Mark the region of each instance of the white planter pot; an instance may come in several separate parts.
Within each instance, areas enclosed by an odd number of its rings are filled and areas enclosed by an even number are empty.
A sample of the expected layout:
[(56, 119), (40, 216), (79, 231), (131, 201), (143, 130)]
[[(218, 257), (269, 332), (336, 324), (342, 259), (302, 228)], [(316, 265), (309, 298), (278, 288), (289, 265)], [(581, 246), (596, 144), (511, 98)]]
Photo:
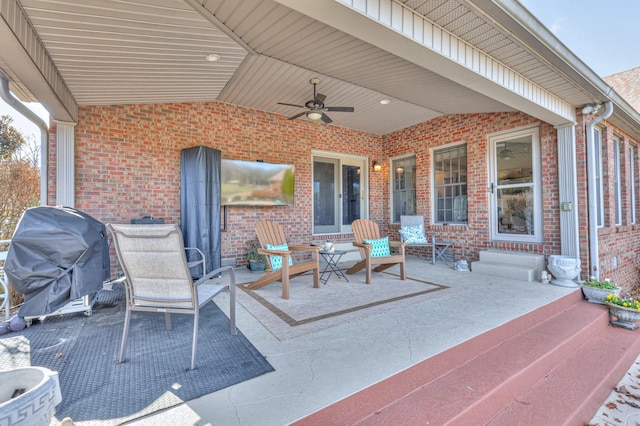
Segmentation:
[(586, 285), (582, 285), (582, 290), (585, 297), (589, 302), (599, 304), (604, 304), (606, 297), (610, 294), (617, 296), (620, 294), (621, 289), (611, 290), (592, 287)]
[(581, 270), (581, 262), (579, 258), (559, 255), (550, 255), (548, 262), (548, 269), (555, 278), (556, 279), (551, 280), (551, 284), (560, 286), (573, 288), (578, 287), (578, 284), (573, 281), (579, 274)]
[(58, 377), (58, 373), (43, 367), (26, 367), (0, 372), (0, 424), (25, 426), (38, 425), (49, 425), (56, 407), (62, 400)]

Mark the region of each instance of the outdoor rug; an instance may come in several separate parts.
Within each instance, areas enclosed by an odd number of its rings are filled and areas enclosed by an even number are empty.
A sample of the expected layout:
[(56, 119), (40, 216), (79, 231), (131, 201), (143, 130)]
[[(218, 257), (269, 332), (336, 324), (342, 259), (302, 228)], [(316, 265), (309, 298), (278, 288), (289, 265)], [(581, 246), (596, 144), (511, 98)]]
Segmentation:
[[(121, 339), (124, 316), (124, 289), (115, 285), (112, 291), (100, 290), (92, 316), (86, 318), (82, 313), (47, 318), (43, 323), (34, 322), (32, 326), (20, 332), (10, 333), (0, 340), (0, 357), (20, 357), (15, 350), (30, 351), (32, 365), (45, 367), (58, 371), (63, 400), (56, 408), (56, 418), (70, 417), (75, 421), (98, 421), (117, 424), (161, 410), (275, 370), (239, 331), (237, 337), (230, 334), (228, 317), (213, 303), (208, 303), (201, 312), (195, 370), (190, 370), (193, 315), (171, 315), (173, 331), (166, 331), (162, 313), (133, 312), (124, 364), (116, 363)], [(25, 348), (24, 339), (30, 341), (30, 348)]]
[(444, 285), (409, 277), (403, 282), (396, 273), (373, 273), (372, 284), (365, 284), (365, 271), (352, 275), (347, 275), (349, 282), (332, 275), (326, 284), (321, 283), (319, 290), (312, 287), (312, 274), (307, 274), (290, 279), (290, 297), (287, 301), (281, 298), (282, 285), (278, 281), (256, 290), (250, 290), (245, 287), (250, 283), (239, 284), (238, 301), (272, 333), (278, 340), (285, 340), (338, 325), (348, 321), (353, 321), (393, 309), (450, 294), (459, 290)]

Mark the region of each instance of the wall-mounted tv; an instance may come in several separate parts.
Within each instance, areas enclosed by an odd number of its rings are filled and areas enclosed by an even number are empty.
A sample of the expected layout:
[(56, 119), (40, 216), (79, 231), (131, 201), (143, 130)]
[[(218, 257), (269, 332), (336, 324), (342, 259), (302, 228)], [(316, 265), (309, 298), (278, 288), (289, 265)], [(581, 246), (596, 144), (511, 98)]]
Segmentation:
[(233, 205), (269, 206), (288, 205), (294, 205), (294, 165), (222, 159), (221, 170), (221, 204), (226, 206)]

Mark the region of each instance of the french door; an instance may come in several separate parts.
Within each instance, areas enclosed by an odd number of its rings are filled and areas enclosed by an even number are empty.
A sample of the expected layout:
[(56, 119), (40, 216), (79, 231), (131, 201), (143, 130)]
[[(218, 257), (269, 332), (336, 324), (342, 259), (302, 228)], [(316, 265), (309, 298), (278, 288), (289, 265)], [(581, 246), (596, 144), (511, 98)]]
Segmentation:
[(493, 240), (499, 240), (525, 242), (542, 242), (542, 205), (541, 194), (539, 129), (535, 127), (505, 134), (494, 135), (489, 138), (489, 162), (491, 225), (491, 236)]
[(365, 217), (366, 213), (367, 174), (366, 159), (356, 157), (336, 156), (330, 156), (330, 154), (323, 154), (313, 156), (313, 228), (313, 234), (351, 233), (351, 223), (355, 220)]

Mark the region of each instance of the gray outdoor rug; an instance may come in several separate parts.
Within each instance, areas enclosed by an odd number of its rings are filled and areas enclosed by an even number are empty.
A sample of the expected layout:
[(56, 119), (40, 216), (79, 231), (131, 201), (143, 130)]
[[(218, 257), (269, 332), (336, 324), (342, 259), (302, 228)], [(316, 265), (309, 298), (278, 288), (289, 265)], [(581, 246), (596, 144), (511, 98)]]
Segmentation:
[[(124, 317), (124, 290), (119, 286), (114, 286), (114, 291), (100, 291), (91, 317), (79, 314), (51, 317), (20, 332), (7, 334), (0, 342), (0, 357), (21, 357), (16, 351), (31, 351), (31, 365), (45, 367), (58, 372), (63, 399), (56, 409), (56, 418), (70, 417), (75, 421), (105, 421), (117, 424), (161, 410), (275, 370), (243, 335), (232, 336), (229, 332), (229, 318), (213, 303), (207, 304), (201, 312), (196, 369), (187, 371), (190, 364), (193, 317), (189, 315), (172, 315), (173, 331), (165, 330), (163, 314), (137, 312), (132, 315), (125, 363), (116, 363), (120, 342)], [(30, 348), (24, 345), (25, 338), (29, 340)]]

